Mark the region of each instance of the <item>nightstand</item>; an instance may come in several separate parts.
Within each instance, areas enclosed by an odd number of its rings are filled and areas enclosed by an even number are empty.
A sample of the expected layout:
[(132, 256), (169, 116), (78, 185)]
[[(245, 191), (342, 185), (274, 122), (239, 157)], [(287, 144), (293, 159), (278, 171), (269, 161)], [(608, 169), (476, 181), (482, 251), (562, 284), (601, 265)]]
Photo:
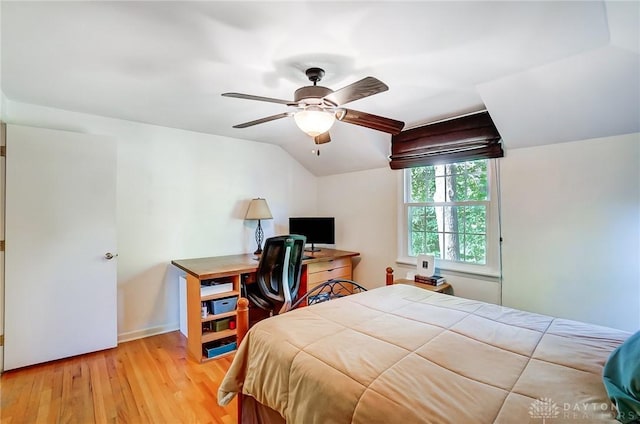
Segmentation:
[(394, 284), (407, 284), (416, 286), (423, 289), (440, 293), (448, 294), (453, 295), (453, 290), (452, 286), (448, 283), (444, 283), (438, 286), (434, 286), (426, 284), (418, 283), (412, 280), (406, 279), (398, 279), (394, 281)]

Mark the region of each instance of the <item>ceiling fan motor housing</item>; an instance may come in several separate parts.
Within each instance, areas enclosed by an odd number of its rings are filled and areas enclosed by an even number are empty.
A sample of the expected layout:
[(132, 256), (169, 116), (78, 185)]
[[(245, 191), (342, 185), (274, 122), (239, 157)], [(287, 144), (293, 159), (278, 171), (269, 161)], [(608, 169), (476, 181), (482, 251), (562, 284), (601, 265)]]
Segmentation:
[(334, 92), (332, 90), (326, 87), (318, 86), (306, 86), (296, 90), (294, 94), (294, 102), (299, 104), (299, 106), (301, 102), (304, 105), (321, 105), (328, 101), (323, 100), (324, 97)]

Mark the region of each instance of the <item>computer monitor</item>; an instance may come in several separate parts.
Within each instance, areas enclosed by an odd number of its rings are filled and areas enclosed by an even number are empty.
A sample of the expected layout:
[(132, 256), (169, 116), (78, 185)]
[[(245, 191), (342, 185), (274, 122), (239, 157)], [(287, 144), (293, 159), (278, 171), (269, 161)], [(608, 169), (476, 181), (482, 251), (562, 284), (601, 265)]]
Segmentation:
[(307, 243), (311, 244), (311, 249), (306, 249), (306, 251), (316, 252), (322, 250), (314, 247), (316, 243), (325, 244), (335, 244), (335, 217), (289, 217), (289, 233), (294, 234), (305, 235)]

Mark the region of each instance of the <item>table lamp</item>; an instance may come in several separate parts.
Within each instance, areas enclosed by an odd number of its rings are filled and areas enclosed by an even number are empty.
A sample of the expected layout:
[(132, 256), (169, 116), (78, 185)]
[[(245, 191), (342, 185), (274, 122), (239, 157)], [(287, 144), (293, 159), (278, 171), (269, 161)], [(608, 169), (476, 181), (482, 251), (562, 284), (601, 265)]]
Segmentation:
[(255, 236), (257, 246), (257, 250), (253, 253), (257, 255), (262, 254), (262, 245), (264, 234), (261, 225), (261, 219), (273, 219), (271, 212), (265, 199), (261, 198), (253, 198), (250, 203), (245, 218), (247, 220), (258, 220)]

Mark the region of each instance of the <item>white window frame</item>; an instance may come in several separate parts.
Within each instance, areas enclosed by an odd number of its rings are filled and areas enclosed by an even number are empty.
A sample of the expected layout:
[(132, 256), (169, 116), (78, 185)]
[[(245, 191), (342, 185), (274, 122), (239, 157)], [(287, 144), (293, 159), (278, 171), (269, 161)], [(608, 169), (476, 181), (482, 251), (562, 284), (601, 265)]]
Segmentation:
[[(499, 199), (499, 162), (495, 159), (488, 159), (487, 174), (489, 197), (487, 210), (486, 233), (487, 241), (486, 264), (474, 264), (440, 259), (436, 258), (436, 268), (445, 271), (454, 271), (469, 274), (496, 277), (500, 277), (500, 238)], [(409, 195), (406, 176), (409, 169), (405, 169), (398, 173), (398, 228), (398, 257), (396, 261), (398, 264), (416, 266), (416, 257), (409, 256), (408, 213), (408, 207), (413, 204), (406, 201)]]

